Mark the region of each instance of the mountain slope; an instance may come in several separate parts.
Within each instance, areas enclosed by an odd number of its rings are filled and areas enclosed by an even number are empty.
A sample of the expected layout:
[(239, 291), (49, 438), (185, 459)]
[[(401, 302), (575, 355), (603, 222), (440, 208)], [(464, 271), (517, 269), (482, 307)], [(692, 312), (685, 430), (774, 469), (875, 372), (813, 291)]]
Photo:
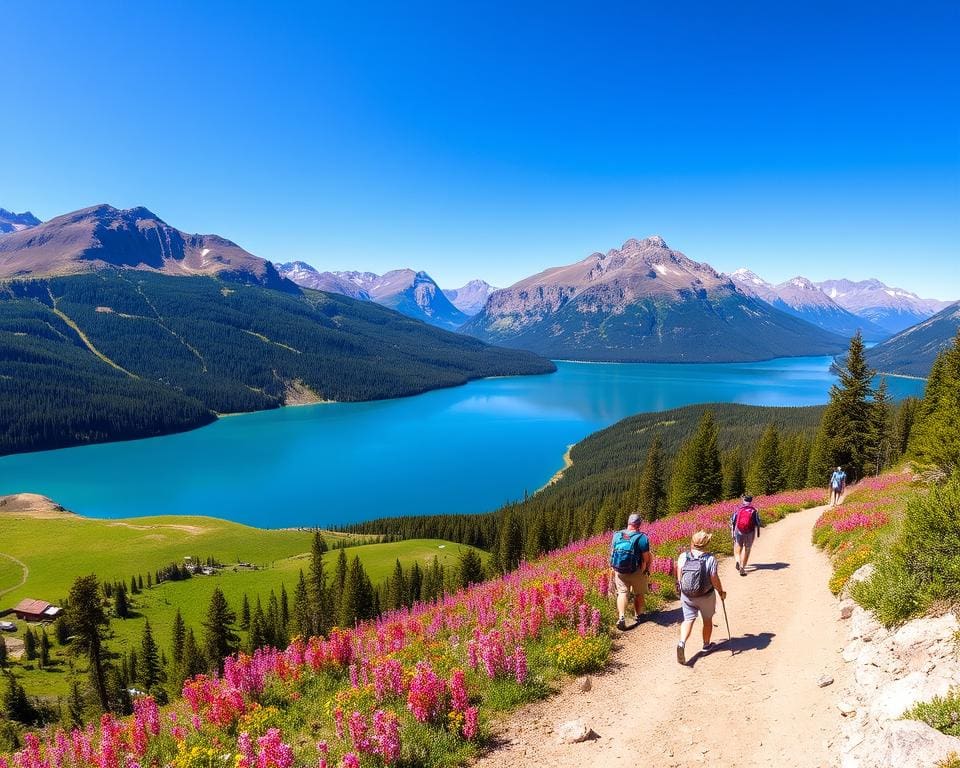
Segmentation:
[(41, 224), (40, 220), (29, 211), (19, 214), (0, 208), (0, 234), (21, 231)]
[(455, 289), (444, 289), (443, 292), (455, 307), (468, 316), (474, 316), (482, 310), (490, 294), (497, 289), (481, 279), (473, 279), (463, 286)]
[(901, 332), (882, 343), (868, 350), (866, 354), (869, 364), (881, 372), (926, 377), (929, 373), (937, 354), (951, 343), (960, 327), (960, 302), (957, 302), (918, 324)]
[(859, 330), (867, 341), (878, 341), (888, 337), (890, 333), (865, 318), (857, 316), (840, 306), (808, 279), (798, 276), (777, 285), (772, 285), (748, 270), (740, 269), (730, 275), (731, 280), (743, 291), (754, 295), (780, 310), (811, 323), (825, 330), (849, 338)]
[(539, 373), (555, 370), (552, 363), (525, 352), (493, 348), (472, 339), (424, 325), (375, 304), (319, 292), (293, 294), (209, 277), (180, 278), (138, 270), (102, 269), (98, 273), (0, 283), (0, 453), (5, 453), (159, 434), (208, 423), (216, 414), (272, 408), (291, 402), (368, 400), (409, 395), (486, 376)]
[(121, 210), (108, 205), (99, 205), (60, 216), (38, 225), (0, 237), (0, 279), (19, 277), (50, 277), (96, 271), (105, 267), (122, 267), (174, 275), (210, 275), (292, 291), (294, 286), (280, 277), (271, 263), (247, 252), (233, 242), (216, 235), (187, 234), (170, 226), (144, 207)]
[(339, 293), (363, 300), (368, 300), (393, 309), (405, 315), (448, 330), (454, 330), (467, 320), (467, 316), (454, 306), (428, 274), (424, 272), (407, 269), (394, 270), (381, 275), (370, 272), (348, 271), (320, 272), (304, 262), (293, 262), (277, 266), (281, 274), (302, 286)]
[(924, 320), (950, 305), (950, 302), (922, 298), (913, 293), (900, 288), (892, 288), (875, 279), (856, 281), (842, 279), (824, 281), (815, 284), (841, 306), (856, 315), (867, 319), (893, 334), (901, 331)]
[(596, 253), (574, 264), (549, 269), (492, 294), (483, 310), (459, 329), (483, 340), (528, 349), (550, 357), (602, 361), (714, 362), (758, 360), (784, 356), (835, 354), (844, 348), (844, 339), (784, 313), (743, 292), (708, 265), (695, 262), (679, 252), (671, 250), (659, 236), (627, 241), (620, 250)]

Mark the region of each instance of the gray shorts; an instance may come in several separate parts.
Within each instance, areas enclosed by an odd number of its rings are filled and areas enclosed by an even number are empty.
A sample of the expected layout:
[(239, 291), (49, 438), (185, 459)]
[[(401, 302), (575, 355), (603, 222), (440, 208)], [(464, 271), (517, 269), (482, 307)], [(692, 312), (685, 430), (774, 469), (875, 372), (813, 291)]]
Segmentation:
[(715, 589), (708, 594), (700, 597), (691, 597), (681, 594), (681, 605), (683, 617), (683, 621), (694, 621), (699, 613), (703, 618), (704, 622), (711, 620), (716, 611), (716, 605), (717, 595)]
[(756, 535), (756, 531), (753, 530), (748, 533), (742, 533), (738, 530), (734, 529), (734, 540), (737, 545), (742, 546), (749, 550), (753, 545)]

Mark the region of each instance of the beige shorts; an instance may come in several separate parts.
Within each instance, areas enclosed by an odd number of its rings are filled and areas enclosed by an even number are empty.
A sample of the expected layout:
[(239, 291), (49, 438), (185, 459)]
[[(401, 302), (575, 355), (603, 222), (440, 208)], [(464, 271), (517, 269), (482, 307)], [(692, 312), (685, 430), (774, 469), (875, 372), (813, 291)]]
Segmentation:
[(638, 569), (635, 573), (621, 573), (614, 571), (614, 581), (617, 594), (629, 594), (632, 590), (634, 595), (641, 596), (646, 594), (648, 583), (648, 576)]

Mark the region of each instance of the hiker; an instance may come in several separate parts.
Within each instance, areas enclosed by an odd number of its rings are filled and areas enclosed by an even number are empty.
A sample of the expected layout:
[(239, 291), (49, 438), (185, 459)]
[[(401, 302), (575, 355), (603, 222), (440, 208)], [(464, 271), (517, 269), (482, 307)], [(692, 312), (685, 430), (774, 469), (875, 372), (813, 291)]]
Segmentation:
[(641, 516), (635, 513), (628, 516), (627, 528), (613, 534), (610, 558), (611, 574), (616, 591), (619, 616), (616, 626), (620, 631), (626, 631), (626, 622), (625, 615), (629, 596), (632, 591), (636, 626), (640, 623), (644, 607), (644, 599), (647, 588), (651, 559), (649, 540), (647, 536), (639, 530), (641, 522)]
[(680, 554), (677, 563), (677, 571), (682, 612), (682, 622), (680, 628), (680, 636), (676, 651), (677, 660), (681, 665), (686, 663), (685, 648), (698, 614), (702, 617), (703, 625), (702, 634), (704, 652), (710, 652), (716, 645), (710, 641), (713, 627), (712, 620), (716, 610), (716, 597), (719, 592), (722, 601), (726, 596), (717, 572), (717, 562), (715, 556), (705, 551), (713, 534), (701, 530), (692, 534), (690, 549)]
[(752, 504), (752, 495), (747, 494), (742, 497), (742, 503), (734, 512), (730, 520), (732, 538), (734, 542), (734, 552), (736, 560), (736, 568), (741, 576), (746, 576), (746, 567), (755, 538), (759, 537), (762, 525), (758, 511)]
[(835, 506), (840, 503), (841, 497), (845, 490), (846, 480), (846, 475), (841, 466), (838, 466), (831, 476), (830, 481), (830, 506)]

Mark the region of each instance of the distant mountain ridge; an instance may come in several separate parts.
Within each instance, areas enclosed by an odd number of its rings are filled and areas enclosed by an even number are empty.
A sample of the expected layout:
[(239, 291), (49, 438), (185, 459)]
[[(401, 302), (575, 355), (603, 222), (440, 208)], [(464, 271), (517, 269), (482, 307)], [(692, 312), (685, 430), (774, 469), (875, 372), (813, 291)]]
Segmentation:
[(811, 281), (804, 277), (798, 276), (774, 286), (748, 269), (738, 269), (729, 276), (740, 289), (761, 299), (776, 308), (807, 321), (823, 329), (849, 338), (859, 330), (867, 341), (880, 341), (891, 334), (867, 319), (853, 314), (839, 305)]
[(948, 306), (920, 323), (911, 327), (870, 349), (866, 353), (868, 363), (880, 372), (923, 377), (928, 377), (938, 352), (950, 345), (960, 328), (960, 301)]
[(823, 281), (815, 284), (827, 295), (847, 310), (857, 315), (868, 319), (891, 333), (897, 333), (928, 318), (950, 305), (952, 302), (933, 299), (924, 299), (912, 292), (899, 288), (893, 288), (876, 279), (857, 281), (841, 279)]
[(444, 293), (454, 306), (468, 316), (474, 316), (481, 311), (490, 295), (497, 289), (482, 279), (475, 279), (470, 281), (462, 287), (453, 289), (444, 289)]
[(39, 224), (0, 236), (0, 279), (22, 277), (48, 277), (91, 272), (110, 267), (142, 270), (182, 276), (213, 275), (283, 290), (296, 288), (279, 275), (271, 263), (249, 253), (235, 243), (217, 235), (189, 234), (173, 228), (145, 207), (122, 209), (103, 204), (72, 212)]
[(615, 361), (708, 362), (758, 360), (784, 356), (834, 354), (843, 350), (845, 339), (778, 310), (738, 289), (729, 278), (671, 248), (657, 235), (640, 240), (630, 238), (621, 248), (591, 255), (573, 264), (551, 268), (491, 294), (483, 310), (460, 329), (486, 341), (524, 348), (554, 358)]
[(42, 221), (28, 211), (18, 214), (0, 207), (0, 234), (21, 231), (39, 225)]
[(362, 300), (368, 300), (396, 310), (402, 314), (448, 330), (454, 330), (467, 320), (467, 316), (453, 305), (436, 283), (426, 272), (407, 269), (392, 270), (382, 275), (370, 272), (350, 271), (321, 272), (304, 262), (293, 262), (278, 265), (279, 273), (301, 286), (338, 293)]

